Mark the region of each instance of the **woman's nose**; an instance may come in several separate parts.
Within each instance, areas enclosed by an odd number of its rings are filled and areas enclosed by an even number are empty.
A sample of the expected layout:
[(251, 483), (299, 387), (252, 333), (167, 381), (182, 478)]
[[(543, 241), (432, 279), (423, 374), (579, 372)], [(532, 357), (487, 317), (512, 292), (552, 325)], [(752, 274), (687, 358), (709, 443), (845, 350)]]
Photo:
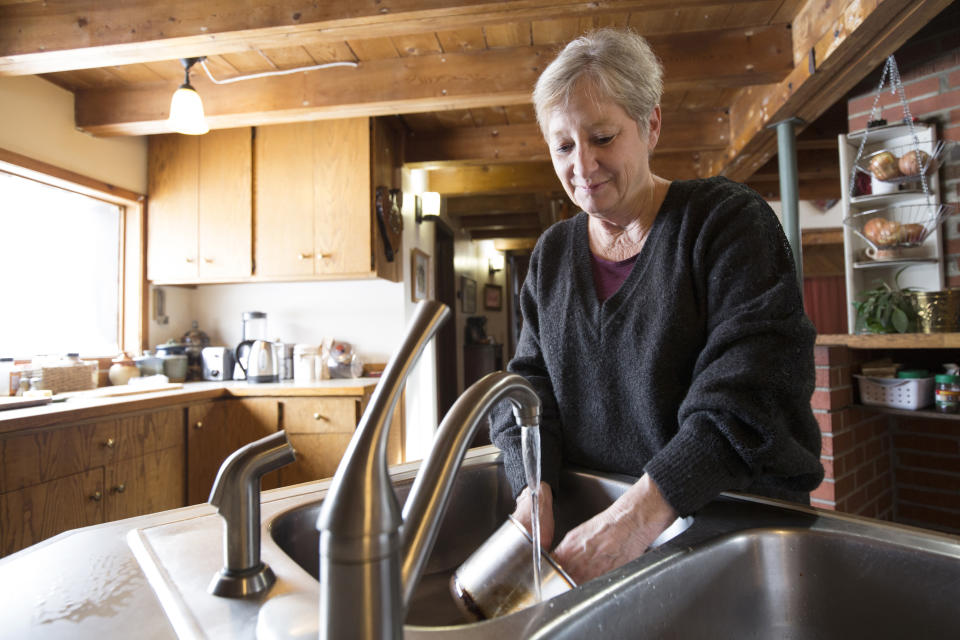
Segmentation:
[(587, 177), (594, 171), (597, 165), (596, 157), (592, 150), (588, 147), (578, 146), (574, 155), (573, 161), (575, 174), (580, 177)]

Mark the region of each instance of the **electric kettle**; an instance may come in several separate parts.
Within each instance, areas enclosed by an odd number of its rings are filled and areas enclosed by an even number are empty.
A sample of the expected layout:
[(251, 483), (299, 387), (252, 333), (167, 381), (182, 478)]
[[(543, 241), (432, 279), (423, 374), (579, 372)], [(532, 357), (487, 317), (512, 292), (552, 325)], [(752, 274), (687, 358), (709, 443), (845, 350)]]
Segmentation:
[[(249, 383), (268, 383), (279, 382), (279, 361), (277, 344), (264, 340), (244, 340), (237, 345), (236, 352), (236, 361), (243, 371)], [(241, 358), (241, 350), (246, 347), (246, 358)]]

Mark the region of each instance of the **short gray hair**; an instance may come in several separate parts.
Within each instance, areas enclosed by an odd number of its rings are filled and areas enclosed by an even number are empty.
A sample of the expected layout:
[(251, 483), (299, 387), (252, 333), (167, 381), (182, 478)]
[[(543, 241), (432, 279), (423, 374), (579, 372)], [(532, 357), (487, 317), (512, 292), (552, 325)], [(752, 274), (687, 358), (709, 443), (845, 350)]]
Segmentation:
[(645, 38), (632, 31), (603, 28), (585, 34), (568, 43), (554, 61), (549, 64), (537, 81), (533, 94), (533, 101), (539, 126), (544, 133), (550, 111), (569, 102), (578, 80), (589, 79), (602, 94), (616, 103), (647, 132), (649, 115), (660, 101), (663, 89), (661, 65)]

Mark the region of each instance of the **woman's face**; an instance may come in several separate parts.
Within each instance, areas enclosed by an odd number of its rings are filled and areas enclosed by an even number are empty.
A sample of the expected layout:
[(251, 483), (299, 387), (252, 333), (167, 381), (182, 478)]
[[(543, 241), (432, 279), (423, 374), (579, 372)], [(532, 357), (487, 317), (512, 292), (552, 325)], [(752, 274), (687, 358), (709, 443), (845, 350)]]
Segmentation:
[(548, 118), (546, 136), (554, 168), (569, 197), (587, 213), (619, 225), (626, 225), (638, 216), (652, 180), (649, 165), (649, 154), (658, 140), (660, 125), (660, 108), (656, 107), (650, 117), (648, 133), (644, 135), (638, 124), (616, 103), (603, 97), (587, 82), (580, 82), (568, 105), (553, 110)]

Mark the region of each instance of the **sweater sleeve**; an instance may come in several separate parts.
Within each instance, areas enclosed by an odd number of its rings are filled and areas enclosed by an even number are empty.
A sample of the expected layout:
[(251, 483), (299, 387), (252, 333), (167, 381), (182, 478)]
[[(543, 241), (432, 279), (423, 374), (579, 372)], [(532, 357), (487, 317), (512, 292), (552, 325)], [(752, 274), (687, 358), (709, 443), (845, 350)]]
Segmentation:
[(772, 210), (755, 194), (736, 184), (718, 204), (716, 194), (692, 248), (694, 281), (706, 306), (707, 339), (695, 364), (690, 387), (679, 409), (677, 433), (644, 467), (670, 504), (681, 514), (692, 513), (724, 490), (746, 490), (773, 481), (781, 489), (800, 493), (811, 490), (821, 481), (823, 471), (819, 462), (820, 434), (809, 404), (814, 385), (813, 345), (816, 331), (805, 315), (790, 247)]
[[(549, 484), (554, 496), (559, 496), (559, 473), (561, 462), (561, 444), (559, 412), (553, 389), (544, 359), (540, 341), (538, 302), (540, 258), (542, 247), (538, 244), (531, 256), (528, 272), (520, 293), (520, 306), (523, 322), (515, 354), (507, 367), (508, 371), (523, 376), (532, 386), (541, 400), (540, 435), (541, 447), (541, 479)], [(516, 425), (508, 403), (502, 403), (491, 415), (491, 440), (503, 453), (504, 465), (514, 496), (518, 495), (526, 485), (522, 454), (520, 427)]]

